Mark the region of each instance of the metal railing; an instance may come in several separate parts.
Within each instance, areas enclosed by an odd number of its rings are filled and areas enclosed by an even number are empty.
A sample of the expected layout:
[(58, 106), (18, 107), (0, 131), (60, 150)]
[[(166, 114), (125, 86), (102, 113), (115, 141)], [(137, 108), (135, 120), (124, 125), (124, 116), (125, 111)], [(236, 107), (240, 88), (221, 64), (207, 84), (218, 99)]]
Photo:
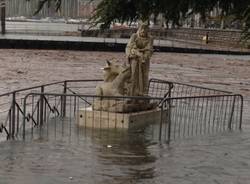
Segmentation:
[[(174, 97), (179, 97), (198, 96), (204, 96), (219, 95), (232, 94), (232, 92), (225, 91), (199, 86), (174, 82), (151, 78), (149, 82), (149, 87), (148, 92), (149, 96), (160, 97), (167, 97), (165, 96)], [(169, 91), (169, 94), (165, 94), (168, 93)]]
[[(143, 105), (149, 103), (156, 106), (153, 108), (145, 109), (145, 111), (158, 115), (149, 123), (159, 124), (161, 120), (160, 117), (161, 109), (157, 106), (161, 100), (161, 98), (144, 97), (134, 97), (118, 96), (114, 97), (108, 96), (101, 96), (78, 94), (67, 94), (45, 93), (30, 93), (25, 98), (23, 107), (25, 116), (30, 115), (38, 124), (37, 128), (43, 127), (43, 131), (48, 132), (51, 125), (60, 132), (68, 132), (68, 135), (72, 133), (71, 131), (75, 129), (79, 131), (86, 129), (91, 129), (95, 128), (100, 129), (106, 129), (110, 128), (121, 129), (125, 128), (134, 131), (134, 130), (143, 129), (144, 121), (140, 123), (130, 121), (130, 125), (126, 120), (129, 116), (140, 115), (140, 111), (131, 111), (124, 113), (115, 113), (115, 111), (132, 101), (136, 101)], [(33, 137), (34, 127), (33, 122), (27, 121), (27, 118), (23, 118), (19, 128), (22, 130), (21, 137), (25, 138), (29, 137)], [(107, 102), (117, 105), (115, 108), (108, 111), (100, 109), (95, 111), (92, 106), (103, 105)], [(36, 101), (39, 103), (34, 103), (30, 106), (26, 106), (32, 101)], [(26, 132), (30, 129), (30, 133)], [(67, 127), (69, 128), (62, 128)]]
[[(211, 95), (209, 96), (194, 96), (182, 97), (164, 98), (163, 105), (168, 105), (168, 122), (163, 129), (165, 129), (164, 134), (162, 139), (169, 141), (179, 138), (184, 138), (192, 136), (205, 135), (209, 135), (214, 134), (228, 130), (242, 130), (242, 120), (243, 98), (241, 95)], [(168, 130), (166, 133), (166, 129)]]
[[(134, 113), (141, 114), (137, 112), (130, 111), (126, 113), (114, 113), (114, 108), (109, 110), (99, 109), (94, 112), (91, 108), (95, 105), (101, 106), (106, 103), (119, 104), (123, 107), (131, 101), (136, 101), (142, 104), (151, 104), (154, 106), (145, 110), (150, 112), (152, 116), (147, 117), (143, 119), (142, 124), (147, 126), (138, 126), (140, 131), (151, 132), (154, 139), (168, 142), (172, 140), (194, 136), (213, 134), (229, 130), (237, 130), (242, 128), (242, 119), (243, 97), (229, 92), (191, 85), (172, 82), (156, 79), (149, 80), (148, 97), (135, 97), (121, 96), (117, 97), (111, 96), (106, 97), (94, 95), (96, 86), (103, 80), (77, 80), (65, 81), (28, 88), (5, 94), (0, 96), (0, 100), (9, 96), (9, 101), (0, 104), (0, 110), (4, 106), (9, 107), (1, 114), (0, 118), (5, 117), (1, 124), (0, 129), (6, 133), (8, 139), (24, 138), (36, 136), (46, 133), (51, 132), (51, 128), (55, 130), (53, 133), (63, 133), (67, 132), (67, 136), (73, 133), (78, 133), (87, 129), (123, 128), (134, 129), (128, 127), (136, 124), (124, 124), (125, 120)], [(80, 121), (82, 126), (78, 126)]]
[[(7, 139), (11, 139), (15, 137), (19, 132), (18, 128), (17, 128), (20, 121), (24, 115), (23, 112), (23, 101), (26, 94), (33, 92), (40, 92), (44, 93), (48, 92), (55, 93), (78, 93), (82, 91), (83, 91), (92, 95), (95, 90), (95, 86), (93, 89), (93, 84), (94, 84), (99, 82), (103, 80), (69, 80), (65, 81), (55, 82), (52, 83), (41, 85), (31, 87), (13, 91), (8, 93), (2, 94), (0, 96), (0, 132), (4, 131), (7, 136)], [(37, 124), (32, 117), (33, 116), (27, 115), (27, 120), (33, 121), (35, 126)], [(80, 82), (84, 83), (80, 86), (76, 87), (75, 84), (78, 84)]]

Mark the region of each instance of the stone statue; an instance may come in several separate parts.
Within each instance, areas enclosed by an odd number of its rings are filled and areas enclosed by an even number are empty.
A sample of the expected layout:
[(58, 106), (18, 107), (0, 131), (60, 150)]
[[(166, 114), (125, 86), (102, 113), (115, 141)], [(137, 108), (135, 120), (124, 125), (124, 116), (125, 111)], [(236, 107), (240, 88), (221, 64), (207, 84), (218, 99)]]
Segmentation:
[(127, 113), (128, 112), (135, 112), (139, 111), (152, 109), (156, 104), (149, 103), (149, 101), (147, 100), (133, 100), (120, 98), (114, 99), (116, 98), (109, 98), (104, 96), (128, 96), (129, 92), (130, 89), (128, 87), (130, 82), (131, 74), (130, 66), (125, 66), (121, 65), (116, 61), (107, 61), (107, 66), (103, 68), (104, 74), (104, 83), (98, 85), (96, 89), (96, 95), (100, 96), (98, 97), (100, 98), (95, 99), (92, 107), (94, 111), (95, 110), (99, 110), (113, 112)]
[(104, 74), (104, 83), (100, 85), (97, 86), (96, 91), (96, 95), (101, 96), (120, 96), (127, 95), (127, 91), (125, 82), (129, 80), (130, 76), (131, 76), (129, 67), (124, 66), (120, 65), (117, 61), (108, 61), (107, 59), (107, 66), (103, 68)]
[(131, 78), (130, 80), (131, 84), (129, 94), (131, 96), (143, 96), (148, 93), (147, 92), (149, 76), (149, 73), (150, 59), (153, 53), (153, 39), (150, 35), (149, 33), (149, 29), (148, 25), (143, 23), (144, 24), (141, 24), (137, 32), (131, 35), (131, 37), (126, 47), (126, 55), (128, 59), (128, 64), (130, 65), (131, 71)]
[(126, 47), (126, 55), (128, 59), (128, 66), (121, 65), (116, 61), (107, 61), (107, 66), (103, 68), (104, 74), (104, 83), (97, 86), (96, 91), (96, 95), (100, 96), (100, 98), (94, 100), (93, 107), (94, 110), (102, 110), (112, 112), (135, 112), (139, 111), (148, 110), (156, 107), (156, 103), (150, 103), (150, 100), (131, 99), (127, 99), (117, 98), (117, 99), (105, 97), (106, 96), (147, 96), (150, 59), (152, 55), (153, 51), (153, 39), (149, 34), (148, 25), (142, 24), (136, 33), (132, 35)]

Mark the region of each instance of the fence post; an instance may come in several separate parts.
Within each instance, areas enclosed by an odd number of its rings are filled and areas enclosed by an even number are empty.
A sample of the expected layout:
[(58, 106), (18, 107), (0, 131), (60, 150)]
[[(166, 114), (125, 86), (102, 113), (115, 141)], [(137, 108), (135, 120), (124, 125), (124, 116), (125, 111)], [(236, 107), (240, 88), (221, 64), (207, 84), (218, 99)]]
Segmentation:
[(23, 106), (23, 139), (25, 139), (25, 131), (26, 125), (25, 127), (26, 123), (26, 104), (27, 96), (25, 97), (23, 103), (24, 101)]
[(228, 125), (228, 129), (231, 130), (232, 128), (232, 122), (233, 116), (235, 105), (235, 97), (236, 99), (235, 95), (233, 98), (233, 102), (231, 112), (229, 121)]
[(170, 98), (172, 94), (171, 93), (171, 92), (173, 88), (173, 83), (171, 83), (173, 82), (169, 83), (169, 93), (168, 97)]
[(162, 102), (160, 109), (161, 107), (160, 121), (159, 134), (159, 141), (161, 141), (162, 133), (162, 128), (163, 114), (163, 104)]
[(170, 143), (171, 135), (171, 100), (169, 100), (168, 103), (168, 115), (167, 113), (168, 117), (168, 138), (167, 143), (169, 144)]
[(12, 94), (12, 105), (11, 110), (12, 108), (11, 113), (11, 120), (10, 122), (11, 124), (9, 132), (10, 132), (10, 138), (14, 139), (15, 131), (15, 121), (16, 121), (15, 117), (15, 113), (16, 107), (15, 109), (16, 105), (16, 94), (14, 91)]
[(9, 133), (7, 137), (7, 140), (11, 139), (12, 135), (11, 136), (12, 130), (12, 109), (11, 107), (8, 113), (9, 119)]
[(44, 86), (41, 86), (41, 93), (42, 93), (40, 97), (40, 111), (39, 116), (40, 114), (39, 122), (41, 127), (43, 124), (43, 115), (44, 111), (43, 113), (44, 107), (44, 93), (43, 95), (44, 91)]
[[(61, 111), (62, 117), (65, 117), (66, 115), (66, 96), (62, 96), (61, 101)], [(64, 85), (63, 94), (66, 94), (67, 92), (67, 81), (64, 81)]]
[(240, 111), (240, 120), (239, 129), (242, 130), (242, 123), (243, 109), (243, 96), (242, 95), (238, 96), (240, 97), (241, 104)]

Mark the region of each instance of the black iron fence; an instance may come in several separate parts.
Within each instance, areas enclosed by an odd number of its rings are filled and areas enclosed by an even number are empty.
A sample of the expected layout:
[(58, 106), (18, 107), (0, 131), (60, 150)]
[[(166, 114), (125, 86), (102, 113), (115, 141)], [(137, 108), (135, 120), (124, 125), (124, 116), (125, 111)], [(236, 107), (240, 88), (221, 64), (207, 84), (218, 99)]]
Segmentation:
[[(194, 136), (213, 134), (229, 130), (236, 130), (242, 128), (242, 120), (243, 98), (242, 96), (223, 91), (196, 86), (155, 79), (151, 79), (149, 83), (148, 97), (129, 97), (123, 96), (116, 97), (112, 96), (104, 97), (94, 95), (96, 86), (102, 80), (74, 80), (55, 83), (25, 89), (6, 94), (0, 96), (0, 98), (6, 101), (0, 104), (1, 116), (0, 130), (4, 132), (8, 139), (27, 138), (29, 137), (40, 136), (45, 133), (51, 133), (52, 128), (54, 134), (65, 134), (69, 135), (82, 132), (88, 129), (127, 129), (130, 131), (137, 131), (150, 133), (152, 138), (157, 140), (166, 141)], [(129, 106), (130, 102), (136, 102), (145, 106), (151, 104), (143, 112), (135, 109), (131, 110), (134, 106)], [(107, 110), (103, 107), (108, 103), (111, 108)], [(121, 113), (126, 108), (127, 113)]]
[(220, 90), (208, 88), (200, 86), (198, 86), (187, 84), (180, 83), (176, 82), (172, 82), (153, 78), (154, 79), (150, 79), (149, 83), (149, 87), (148, 92), (149, 96), (160, 97), (166, 97), (167, 94), (170, 97), (179, 97), (198, 96), (202, 96), (219, 95), (232, 94), (231, 92)]
[(165, 129), (163, 137), (163, 139), (167, 140), (179, 138), (183, 138), (192, 136), (203, 135), (215, 134), (219, 132), (223, 132), (227, 130), (237, 130), (242, 128), (242, 120), (243, 98), (241, 95), (213, 95), (209, 96), (196, 96), (169, 98), (165, 98), (163, 104), (169, 106), (168, 113), (168, 118), (164, 128)]
[[(51, 83), (48, 84), (35, 86), (14, 91), (9, 93), (1, 94), (0, 97), (0, 132), (3, 132), (7, 135), (7, 139), (13, 138), (17, 135), (19, 131), (15, 129), (17, 128), (17, 127), (24, 115), (23, 112), (23, 101), (25, 96), (29, 93), (35, 92), (48, 93), (48, 92), (53, 93), (75, 93), (80, 92), (82, 91), (90, 93), (88, 94), (93, 94), (95, 87), (92, 86), (103, 80), (66, 80), (68, 81), (63, 81)], [(78, 87), (74, 86), (80, 82), (82, 82), (81, 86), (76, 86)], [(26, 118), (30, 119), (31, 118), (31, 121), (35, 121), (29, 116)]]

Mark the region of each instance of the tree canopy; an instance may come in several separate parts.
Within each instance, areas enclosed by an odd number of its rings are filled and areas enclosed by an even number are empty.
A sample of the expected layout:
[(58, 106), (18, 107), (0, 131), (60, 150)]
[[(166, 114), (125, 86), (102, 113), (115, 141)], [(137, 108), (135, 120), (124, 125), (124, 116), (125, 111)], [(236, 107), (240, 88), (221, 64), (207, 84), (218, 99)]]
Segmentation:
[[(195, 13), (199, 13), (204, 20), (212, 9), (216, 7), (221, 10), (221, 17), (229, 15), (234, 15), (237, 19), (245, 20), (246, 12), (250, 11), (246, 8), (250, 6), (250, 0), (101, 0), (96, 9), (95, 13), (91, 19), (93, 23), (101, 23), (103, 28), (107, 27), (113, 22), (122, 22), (120, 23), (136, 21), (139, 19), (144, 21), (149, 19), (151, 16), (156, 17), (161, 13), (165, 19), (174, 22), (172, 23), (178, 25), (180, 20), (190, 15)], [(39, 0), (38, 6), (34, 14), (36, 14), (44, 7), (47, 2), (48, 7), (54, 2), (57, 12), (61, 6), (62, 0)], [(91, 1), (96, 1), (94, 0), (88, 0)]]
[(243, 38), (242, 36), (243, 41), (245, 41), (250, 40), (250, 6), (248, 6), (244, 12), (243, 15), (243, 21), (245, 22), (245, 26), (243, 30)]
[(229, 15), (233, 15), (237, 18), (242, 19), (242, 14), (250, 4), (250, 0), (102, 0), (97, 7), (94, 15), (91, 19), (93, 23), (101, 23), (103, 28), (107, 27), (113, 22), (122, 22), (120, 23), (135, 21), (139, 19), (143, 20), (147, 20), (151, 17), (157, 17), (160, 13), (168, 21), (172, 21), (172, 23), (178, 25), (181, 19), (185, 18), (189, 15), (196, 13), (199, 13), (204, 20), (208, 16), (210, 11), (216, 6), (221, 11), (220, 15), (221, 17)]
[[(202, 19), (206, 19), (211, 11), (216, 7), (220, 10), (220, 17), (222, 18), (231, 15), (236, 19), (243, 21), (245, 25), (244, 30), (244, 39), (250, 40), (250, 35), (249, 31), (250, 27), (250, 0), (101, 0), (96, 9), (94, 14), (90, 20), (94, 24), (100, 24), (102, 29), (107, 28), (113, 23), (116, 22), (124, 23), (125, 22), (130, 23), (139, 20), (145, 21), (150, 19), (150, 17), (156, 17), (161, 14), (165, 18), (166, 22), (171, 21), (173, 25), (179, 25), (180, 21), (193, 14), (200, 14)], [(39, 0), (38, 7), (34, 14), (39, 12), (47, 2), (49, 7), (51, 3), (55, 3), (56, 10), (59, 10), (62, 0)], [(96, 0), (89, 0), (94, 1)]]

